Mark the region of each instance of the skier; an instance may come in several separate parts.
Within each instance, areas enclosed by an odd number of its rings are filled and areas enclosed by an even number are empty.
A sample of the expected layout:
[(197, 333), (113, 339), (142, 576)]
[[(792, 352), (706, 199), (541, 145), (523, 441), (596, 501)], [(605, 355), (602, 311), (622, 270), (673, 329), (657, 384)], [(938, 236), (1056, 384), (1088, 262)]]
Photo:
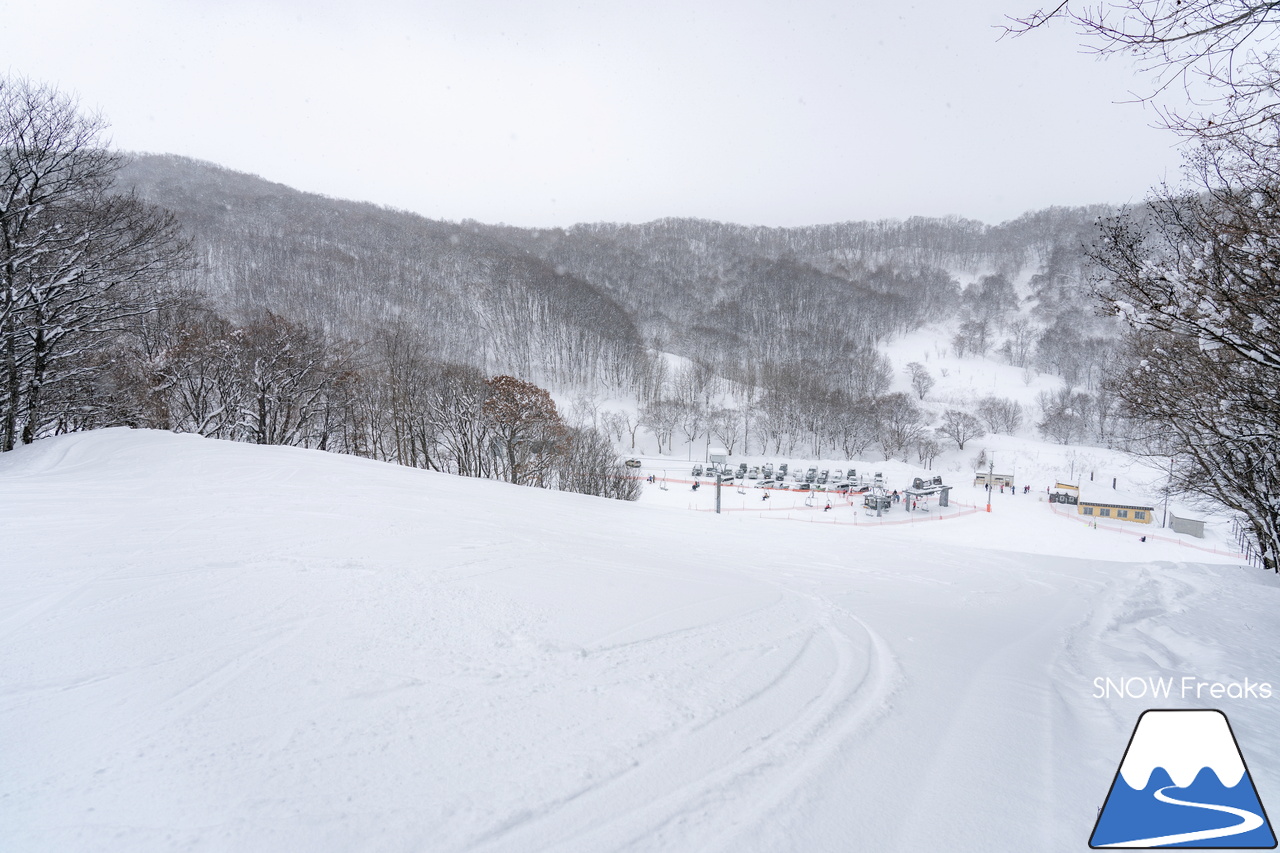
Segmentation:
[(692, 487), (692, 491), (697, 491), (700, 485), (700, 481), (695, 481)]
[(767, 501), (770, 497), (769, 493), (767, 491), (763, 494), (762, 499), (762, 501)]
[(824, 512), (831, 510), (832, 507), (829, 501), (824, 508)]

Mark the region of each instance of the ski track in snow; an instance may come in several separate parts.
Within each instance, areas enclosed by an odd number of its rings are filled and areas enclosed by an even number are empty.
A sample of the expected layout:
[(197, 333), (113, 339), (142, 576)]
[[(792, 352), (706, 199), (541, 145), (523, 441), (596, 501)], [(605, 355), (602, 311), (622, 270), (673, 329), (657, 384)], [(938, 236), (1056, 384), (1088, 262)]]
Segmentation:
[[(581, 849), (673, 849), (681, 846), (715, 850), (740, 836), (743, 817), (758, 814), (805, 782), (814, 764), (884, 708), (892, 689), (894, 664), (883, 642), (850, 614), (837, 613), (816, 599), (783, 595), (774, 604), (739, 619), (717, 622), (605, 649), (605, 653), (652, 654), (652, 646), (734, 635), (773, 640), (767, 648), (757, 646), (749, 670), (735, 675), (762, 683), (706, 718), (682, 727), (617, 775), (545, 806), (537, 816), (524, 816), (477, 839), (477, 850)], [(727, 754), (717, 746), (727, 741), (741, 746)], [(618, 803), (629, 804), (626, 810), (614, 811)]]
[[(1092, 699), (1095, 675), (1270, 677), (1280, 663), (1262, 638), (1276, 632), (1280, 598), (1262, 579), (1224, 588), (1230, 569), (1151, 561), (1135, 564), (983, 549), (1000, 519), (982, 515), (914, 528), (785, 527), (468, 481), (324, 454), (114, 430), (40, 443), (0, 458), (0, 510), (14, 562), (0, 577), (0, 799), (0, 835), (24, 851), (277, 850), (784, 850), (973, 851), (1083, 847), (1142, 701)], [(1266, 705), (1241, 703), (1231, 719), (1263, 755), (1280, 756), (1280, 738), (1263, 738)], [(1016, 524), (1040, 531), (1043, 542), (1090, 533), (1024, 501)], [(1262, 761), (1254, 775), (1265, 798), (1269, 772)]]

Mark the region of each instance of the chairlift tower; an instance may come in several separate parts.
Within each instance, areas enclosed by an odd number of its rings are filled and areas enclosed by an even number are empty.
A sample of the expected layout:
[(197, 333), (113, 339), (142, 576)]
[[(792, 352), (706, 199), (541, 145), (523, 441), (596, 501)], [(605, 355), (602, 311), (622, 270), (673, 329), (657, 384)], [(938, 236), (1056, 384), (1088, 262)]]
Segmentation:
[(991, 504), (991, 499), (994, 487), (994, 454), (992, 453), (989, 460), (989, 469), (986, 487), (988, 493), (988, 497), (986, 507), (986, 512), (989, 513), (992, 511)]

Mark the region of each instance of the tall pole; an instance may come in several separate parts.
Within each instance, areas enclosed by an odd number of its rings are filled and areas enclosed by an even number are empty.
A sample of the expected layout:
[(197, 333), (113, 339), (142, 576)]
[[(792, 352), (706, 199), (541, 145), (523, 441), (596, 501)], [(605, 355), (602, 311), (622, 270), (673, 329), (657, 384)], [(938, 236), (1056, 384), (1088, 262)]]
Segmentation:
[(716, 514), (720, 514), (721, 510), (721, 487), (723, 475), (723, 470), (718, 468), (716, 476), (716, 486), (715, 509)]
[(1164, 492), (1164, 506), (1162, 522), (1162, 528), (1167, 528), (1169, 498), (1172, 484), (1172, 478), (1174, 463), (1174, 458), (1170, 455), (1169, 468), (1169, 473)]
[(994, 489), (994, 453), (989, 458), (989, 468), (987, 484), (986, 485), (988, 496), (986, 507), (986, 512), (990, 513), (992, 511), (991, 504), (991, 496)]

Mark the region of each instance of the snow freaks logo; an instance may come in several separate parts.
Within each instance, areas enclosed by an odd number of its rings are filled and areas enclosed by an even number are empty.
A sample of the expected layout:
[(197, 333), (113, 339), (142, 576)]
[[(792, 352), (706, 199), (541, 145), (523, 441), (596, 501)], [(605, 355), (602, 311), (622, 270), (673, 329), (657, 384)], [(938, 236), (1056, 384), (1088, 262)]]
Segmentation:
[(1223, 699), (1270, 699), (1276, 694), (1269, 682), (1254, 682), (1247, 678), (1242, 682), (1206, 682), (1192, 676), (1172, 677), (1135, 677), (1117, 679), (1098, 677), (1093, 680), (1093, 698), (1148, 698), (1157, 699), (1180, 698), (1186, 700)]
[(1275, 849), (1277, 842), (1226, 716), (1217, 710), (1147, 710), (1140, 716), (1088, 843), (1091, 848), (1146, 848), (1169, 847), (1250, 849)]

